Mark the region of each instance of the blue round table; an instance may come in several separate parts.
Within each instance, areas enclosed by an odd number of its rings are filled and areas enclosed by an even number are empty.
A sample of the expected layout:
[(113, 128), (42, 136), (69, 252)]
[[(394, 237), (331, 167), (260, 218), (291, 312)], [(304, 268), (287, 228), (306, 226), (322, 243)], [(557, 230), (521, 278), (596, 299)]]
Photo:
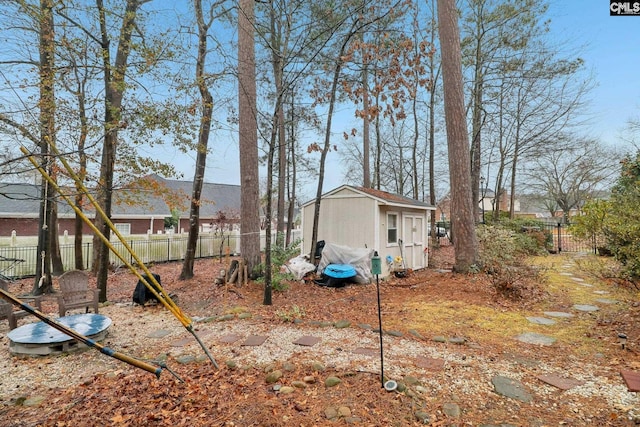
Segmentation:
[[(81, 348), (86, 348), (86, 345), (42, 321), (24, 325), (13, 330), (8, 333), (10, 344), (9, 351), (15, 354), (38, 355), (48, 355), (71, 351)], [(88, 313), (65, 316), (55, 319), (59, 323), (72, 329), (82, 335), (95, 341), (103, 340), (107, 334), (107, 330), (112, 322), (110, 318), (100, 314)]]

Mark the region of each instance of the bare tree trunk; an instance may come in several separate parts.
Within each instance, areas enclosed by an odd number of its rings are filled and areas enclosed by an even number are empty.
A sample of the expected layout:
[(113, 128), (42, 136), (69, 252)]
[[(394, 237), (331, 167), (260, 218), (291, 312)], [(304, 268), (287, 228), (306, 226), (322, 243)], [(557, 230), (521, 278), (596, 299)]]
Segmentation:
[(324, 144), (321, 153), (318, 178), (318, 182), (314, 204), (314, 213), (312, 231), (311, 245), (309, 257), (313, 262), (314, 258), (315, 248), (317, 244), (321, 200), (325, 169), (326, 159), (327, 155), (331, 148), (331, 130), (333, 113), (335, 106), (338, 83), (343, 64), (343, 58), (349, 39), (353, 34), (352, 32), (350, 36), (345, 38), (340, 50), (335, 64), (330, 96), (329, 107), (327, 115), (327, 119)]
[[(58, 213), (57, 204), (57, 197), (55, 197), (56, 192), (52, 193), (51, 206), (51, 210), (49, 219), (50, 239), (50, 243), (49, 250), (51, 255), (52, 275), (58, 276), (64, 273), (64, 268), (61, 255), (59, 241), (59, 229), (57, 211)], [(55, 179), (55, 172), (54, 175), (54, 180)]]
[(368, 64), (366, 59), (366, 55), (363, 55), (364, 67), (362, 71), (363, 101), (363, 108), (364, 112), (363, 117), (363, 187), (367, 188), (371, 188), (370, 156), (370, 120), (369, 107)]
[[(39, 51), (40, 57), (40, 84), (40, 150), (42, 167), (51, 177), (50, 143), (54, 143), (55, 133), (55, 97), (54, 93), (55, 69), (55, 39), (53, 15), (53, 0), (41, 0), (39, 21), (40, 41)], [(51, 196), (55, 193), (43, 176), (41, 191), (41, 200), (39, 218), (38, 251), (38, 261), (36, 267), (36, 275), (32, 293), (36, 295), (52, 292), (51, 269), (51, 245), (52, 235), (55, 231), (55, 227), (51, 227), (51, 217), (52, 207), (55, 201)]]
[(239, 137), (241, 186), (242, 190), (241, 201), (241, 253), (247, 262), (249, 274), (256, 278), (257, 269), (260, 264), (260, 242), (259, 187), (257, 132), (256, 80), (255, 76), (254, 5), (254, 0), (240, 0), (238, 18), (238, 62), (239, 112)]
[(296, 161), (295, 150), (296, 146), (295, 129), (294, 98), (292, 89), (291, 100), (292, 98), (291, 109), (290, 131), (289, 140), (290, 138), (289, 147), (289, 161), (287, 170), (289, 174), (287, 181), (288, 195), (288, 219), (286, 235), (286, 245), (288, 246), (291, 242), (291, 236), (294, 223), (293, 221), (295, 212), (296, 188), (297, 178)]
[[(80, 184), (84, 184), (86, 176), (87, 158), (85, 150), (85, 145), (88, 132), (88, 124), (84, 99), (80, 91), (78, 93), (80, 125), (80, 137), (77, 149), (79, 158), (79, 168), (78, 177), (81, 183), (76, 183), (76, 194), (74, 200), (75, 206), (82, 212), (84, 208), (83, 206), (84, 196)], [(74, 253), (75, 269), (80, 270), (84, 270), (83, 245), (83, 232), (84, 222), (82, 218), (76, 213), (74, 220)]]
[(208, 30), (211, 24), (211, 20), (205, 23), (202, 10), (202, 0), (194, 0), (195, 11), (198, 28), (198, 50), (196, 66), (196, 81), (201, 97), (201, 116), (198, 140), (194, 179), (193, 181), (189, 220), (189, 230), (186, 251), (179, 279), (184, 280), (191, 279), (194, 275), (193, 271), (199, 231), (199, 211), (207, 157), (208, 144), (213, 110), (213, 98), (207, 87), (205, 72)]
[[(114, 169), (121, 115), (122, 103), (125, 87), (124, 83), (128, 59), (131, 47), (131, 37), (135, 25), (136, 15), (139, 7), (145, 0), (127, 0), (118, 42), (114, 67), (110, 62), (110, 43), (106, 20), (106, 11), (103, 4), (103, 0), (96, 0), (99, 15), (101, 31), (101, 44), (104, 70), (105, 98), (104, 139), (100, 170), (99, 187), (97, 202), (104, 212), (107, 218), (111, 218)], [(94, 238), (94, 271), (96, 271), (97, 285), (100, 290), (99, 300), (103, 302), (107, 301), (107, 283), (109, 264), (109, 249), (101, 239)], [(105, 238), (109, 240), (111, 231), (106, 220), (98, 215), (95, 222), (96, 226), (102, 233)]]
[(454, 236), (455, 260), (454, 271), (459, 272), (469, 272), (477, 261), (478, 249), (473, 212), (473, 205), (470, 174), (470, 156), (464, 104), (463, 83), (461, 65), (461, 53), (459, 29), (457, 21), (458, 17), (455, 0), (438, 0), (438, 10), (439, 32), (442, 50), (443, 77), (444, 87), (445, 113), (449, 158), (451, 190), (451, 219)]

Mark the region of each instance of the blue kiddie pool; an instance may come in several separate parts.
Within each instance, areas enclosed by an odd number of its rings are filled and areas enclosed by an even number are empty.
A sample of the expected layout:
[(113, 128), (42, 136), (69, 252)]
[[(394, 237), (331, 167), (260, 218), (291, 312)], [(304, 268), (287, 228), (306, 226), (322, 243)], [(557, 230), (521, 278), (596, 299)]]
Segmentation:
[(347, 283), (352, 281), (356, 276), (356, 271), (353, 266), (346, 264), (328, 264), (322, 272), (322, 280), (316, 280), (316, 284), (329, 287), (343, 287)]

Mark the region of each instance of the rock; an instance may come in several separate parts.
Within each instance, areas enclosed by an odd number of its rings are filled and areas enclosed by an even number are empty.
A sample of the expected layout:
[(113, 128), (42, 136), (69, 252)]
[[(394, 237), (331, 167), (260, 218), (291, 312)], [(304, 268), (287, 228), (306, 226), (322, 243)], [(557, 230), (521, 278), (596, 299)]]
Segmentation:
[(460, 345), (464, 344), (466, 341), (467, 340), (463, 337), (452, 337), (448, 339), (449, 344), (450, 343)]
[(338, 412), (336, 408), (334, 407), (329, 407), (325, 409), (325, 417), (330, 420), (334, 419), (338, 417)]
[(403, 333), (399, 331), (393, 330), (391, 330), (386, 332), (388, 335), (396, 337), (402, 337), (403, 335)]
[(414, 329), (411, 329), (407, 332), (417, 338), (421, 339), (425, 339), (424, 338), (418, 331)]
[(238, 319), (250, 319), (252, 316), (252, 314), (247, 312), (243, 312), (245, 313), (241, 313), (238, 315)]
[(321, 372), (322, 372), (326, 369), (324, 365), (320, 362), (314, 361), (313, 363), (312, 361), (311, 367), (314, 371)]
[(415, 387), (415, 391), (419, 393), (423, 394), (427, 392), (427, 389), (424, 387), (419, 385)]
[(372, 326), (368, 324), (362, 323), (358, 324), (358, 326), (362, 329), (367, 330), (371, 330), (372, 328)]
[(349, 407), (345, 406), (340, 406), (338, 409), (338, 415), (341, 417), (350, 417), (351, 415), (351, 411)]
[(272, 384), (278, 381), (283, 375), (282, 371), (280, 370), (274, 370), (267, 375), (265, 379), (268, 384)]
[(218, 319), (218, 321), (228, 321), (236, 319), (234, 314), (225, 314), (227, 315), (220, 316)]
[(337, 321), (334, 325), (335, 328), (342, 329), (347, 328), (351, 326), (351, 323), (347, 320), (339, 320), (341, 321)]
[(417, 420), (422, 423), (425, 424), (430, 424), (431, 420), (430, 415), (427, 413), (423, 411), (416, 411), (414, 414)]
[(290, 386), (282, 386), (279, 391), (280, 394), (290, 394), (294, 392), (295, 390), (295, 388)]
[(454, 403), (444, 403), (442, 409), (445, 414), (450, 417), (457, 418), (459, 418), (461, 414), (460, 406)]
[(434, 336), (433, 339), (433, 341), (441, 343), (445, 343), (447, 342), (447, 338), (443, 336)]
[(235, 369), (237, 367), (237, 363), (233, 360), (227, 360), (225, 363), (227, 367), (231, 369)]
[(304, 382), (308, 384), (312, 384), (316, 382), (316, 378), (313, 376), (305, 376), (303, 379)]
[(339, 378), (334, 376), (329, 376), (331, 377), (327, 377), (325, 381), (325, 386), (328, 387), (333, 387), (341, 383), (342, 382)]
[(177, 363), (182, 364), (188, 364), (193, 362), (197, 359), (195, 357), (190, 355), (185, 355), (187, 356), (182, 356), (177, 358), (176, 361)]
[(22, 406), (33, 407), (38, 406), (47, 399), (43, 396), (34, 396), (24, 400), (22, 403)]
[(503, 376), (497, 376), (492, 378), (492, 383), (497, 394), (514, 399), (527, 403), (532, 401), (532, 396), (524, 387), (519, 381)]
[(292, 381), (292, 386), (296, 388), (305, 388), (307, 387), (307, 383), (303, 382), (305, 381), (301, 381), (295, 380), (297, 381)]
[(398, 381), (396, 391), (401, 392), (401, 393), (407, 390), (407, 387), (405, 383), (399, 382)]
[(295, 370), (295, 365), (289, 362), (285, 362), (283, 366), (283, 369), (288, 372), (291, 372)]

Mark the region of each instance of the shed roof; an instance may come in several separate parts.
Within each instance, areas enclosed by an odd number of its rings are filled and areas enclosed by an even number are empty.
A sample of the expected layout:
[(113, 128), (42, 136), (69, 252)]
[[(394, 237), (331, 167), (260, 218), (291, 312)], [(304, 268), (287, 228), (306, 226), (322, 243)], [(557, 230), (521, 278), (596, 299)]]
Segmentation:
[[(373, 199), (384, 205), (394, 206), (417, 209), (434, 210), (435, 208), (430, 204), (397, 194), (375, 189), (348, 185), (342, 185), (322, 195), (321, 198), (327, 198), (345, 189), (346, 189)], [(313, 199), (303, 204), (306, 206), (314, 203), (315, 199)]]

